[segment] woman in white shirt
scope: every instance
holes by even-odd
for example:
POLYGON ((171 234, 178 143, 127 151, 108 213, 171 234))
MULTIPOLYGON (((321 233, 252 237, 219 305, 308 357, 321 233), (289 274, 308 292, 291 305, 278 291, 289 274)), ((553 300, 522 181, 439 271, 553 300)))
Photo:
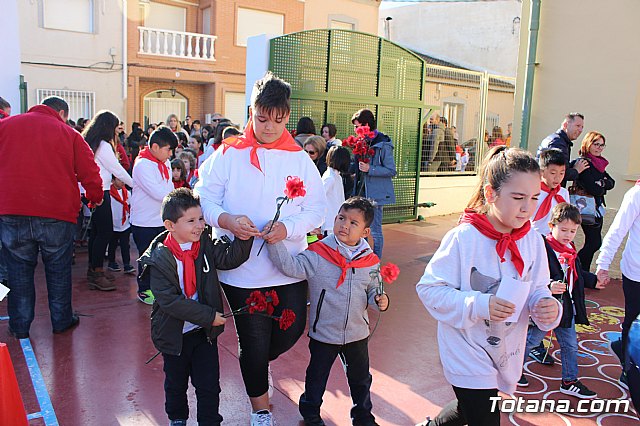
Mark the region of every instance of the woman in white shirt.
POLYGON ((94 153, 96 163, 99 167, 103 185, 104 197, 103 203, 94 210, 91 220, 91 229, 88 246, 89 254, 89 267, 87 271, 87 277, 90 289, 95 289, 104 291, 115 290, 116 286, 112 284, 113 277, 105 275, 104 266, 104 254, 113 232, 113 221, 111 211, 111 201, 109 191, 113 175, 124 182, 127 186, 132 187, 134 182, 127 172, 120 164, 116 155, 115 147, 116 129, 120 122, 119 118, 110 111, 104 110, 98 113, 85 128, 83 136, 94 153))

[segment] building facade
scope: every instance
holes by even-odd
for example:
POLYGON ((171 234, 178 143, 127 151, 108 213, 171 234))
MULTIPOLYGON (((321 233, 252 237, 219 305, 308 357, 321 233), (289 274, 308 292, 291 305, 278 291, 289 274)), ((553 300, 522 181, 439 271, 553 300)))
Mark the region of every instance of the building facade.
MULTIPOLYGON (((99 109, 110 109, 124 120, 126 90, 122 56, 124 35, 123 0, 39 0, 35 1, 18 1, 19 37, 21 72, 27 87, 23 93, 28 107, 38 104, 47 96, 57 95, 66 99, 70 106, 70 119, 91 118, 99 109)), ((17 107, 14 113, 20 112, 17 107)))

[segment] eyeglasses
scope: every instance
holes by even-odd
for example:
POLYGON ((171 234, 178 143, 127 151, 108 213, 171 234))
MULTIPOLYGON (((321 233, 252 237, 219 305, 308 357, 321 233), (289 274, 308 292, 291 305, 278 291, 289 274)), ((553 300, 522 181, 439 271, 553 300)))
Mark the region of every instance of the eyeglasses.
POLYGON ((606 145, 603 143, 594 143, 592 144, 594 147, 601 148, 605 148, 606 145))
POLYGON ((309 151, 305 150, 305 153, 306 151, 309 155, 313 155, 316 154, 316 151, 309 151))

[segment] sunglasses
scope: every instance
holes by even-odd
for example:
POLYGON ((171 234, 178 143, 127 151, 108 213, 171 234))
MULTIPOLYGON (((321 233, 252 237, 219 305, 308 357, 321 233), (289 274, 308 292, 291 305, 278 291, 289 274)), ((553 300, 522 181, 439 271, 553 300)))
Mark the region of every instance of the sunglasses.
POLYGON ((316 151, 309 151, 305 150, 305 153, 306 151, 309 155, 313 155, 316 154, 316 151))

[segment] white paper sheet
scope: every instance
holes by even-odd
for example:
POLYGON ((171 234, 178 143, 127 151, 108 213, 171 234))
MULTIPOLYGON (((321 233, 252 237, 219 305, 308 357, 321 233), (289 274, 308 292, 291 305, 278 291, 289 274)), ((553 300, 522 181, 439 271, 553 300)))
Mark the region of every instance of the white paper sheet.
POLYGON ((517 322, 520 316, 520 314, 529 296, 531 285, 531 281, 522 281, 506 276, 501 281, 500 285, 495 296, 508 301, 515 305, 515 310, 513 314, 504 321, 506 322, 517 322))
POLYGON ((2 301, 6 296, 10 290, 9 288, 1 284, 0 285, 0 301, 2 301))

